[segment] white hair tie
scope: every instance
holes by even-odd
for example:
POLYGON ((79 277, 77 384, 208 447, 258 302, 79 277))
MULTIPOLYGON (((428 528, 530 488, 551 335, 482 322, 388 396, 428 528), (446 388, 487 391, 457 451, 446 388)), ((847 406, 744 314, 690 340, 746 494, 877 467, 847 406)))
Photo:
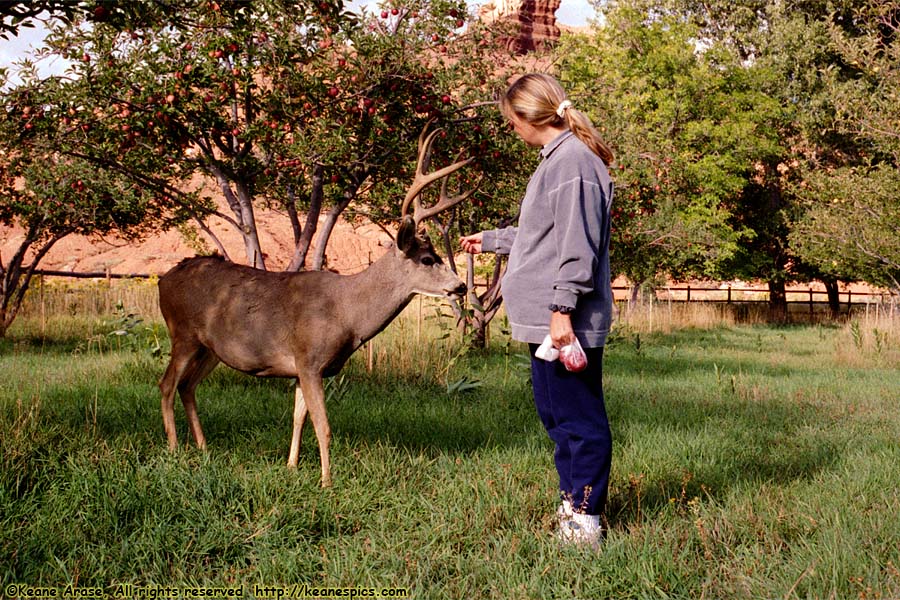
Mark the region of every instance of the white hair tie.
POLYGON ((556 109, 556 113, 560 118, 564 118, 565 111, 573 106, 572 102, 568 100, 563 100, 556 109))

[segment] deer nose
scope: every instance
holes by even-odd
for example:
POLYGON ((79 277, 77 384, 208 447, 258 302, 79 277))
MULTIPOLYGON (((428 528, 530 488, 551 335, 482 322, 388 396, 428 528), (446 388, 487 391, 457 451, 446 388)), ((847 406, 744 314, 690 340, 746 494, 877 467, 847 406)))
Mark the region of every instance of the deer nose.
POLYGON ((460 297, 464 295, 467 291, 467 287, 464 282, 460 281, 457 286, 448 290, 447 291, 448 296, 455 296, 460 297))

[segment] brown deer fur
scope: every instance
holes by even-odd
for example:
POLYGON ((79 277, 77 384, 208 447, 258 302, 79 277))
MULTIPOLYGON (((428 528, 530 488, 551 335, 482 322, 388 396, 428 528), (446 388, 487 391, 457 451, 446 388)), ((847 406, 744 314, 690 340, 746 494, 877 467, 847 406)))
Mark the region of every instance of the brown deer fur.
POLYGON ((412 236, 406 248, 396 247, 360 274, 345 276, 329 272, 269 272, 231 263, 219 257, 200 257, 184 260, 159 280, 160 307, 172 339, 171 360, 160 383, 164 424, 170 448, 177 447, 174 413, 174 398, 176 387, 181 397, 190 429, 198 448, 206 445, 196 408, 195 389, 220 361, 237 370, 257 376, 296 377, 298 381, 295 403, 293 436, 287 465, 297 466, 302 428, 308 412, 311 417, 320 449, 323 487, 330 484, 329 451, 330 431, 324 401, 323 377, 335 375, 355 350, 387 326, 418 293, 435 296, 461 295, 467 287, 441 260, 428 241, 412 236))

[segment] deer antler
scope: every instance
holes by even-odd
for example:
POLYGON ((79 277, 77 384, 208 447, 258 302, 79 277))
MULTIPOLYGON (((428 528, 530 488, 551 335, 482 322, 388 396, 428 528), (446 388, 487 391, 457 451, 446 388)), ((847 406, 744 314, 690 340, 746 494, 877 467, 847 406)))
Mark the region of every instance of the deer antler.
POLYGON ((447 178, 453 173, 472 162, 474 158, 459 160, 443 168, 431 173, 426 173, 430 165, 432 144, 437 136, 442 130, 438 128, 428 134, 429 122, 420 134, 418 141, 418 155, 416 171, 414 180, 407 192, 401 208, 401 218, 406 217, 411 203, 413 204, 413 220, 417 227, 424 220, 452 207, 468 198, 475 192, 481 179, 469 190, 453 196, 447 195, 447 178), (430 184, 438 179, 443 179, 438 203, 427 209, 422 207, 419 197, 423 189, 430 184))

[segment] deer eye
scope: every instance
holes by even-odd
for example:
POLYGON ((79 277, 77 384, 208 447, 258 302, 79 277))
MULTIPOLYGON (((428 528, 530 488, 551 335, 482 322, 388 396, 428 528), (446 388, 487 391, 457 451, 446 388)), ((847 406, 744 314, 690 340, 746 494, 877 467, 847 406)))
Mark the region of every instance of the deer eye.
POLYGON ((436 262, 436 261, 432 256, 426 255, 420 259, 420 263, 425 266, 433 266, 436 262))

